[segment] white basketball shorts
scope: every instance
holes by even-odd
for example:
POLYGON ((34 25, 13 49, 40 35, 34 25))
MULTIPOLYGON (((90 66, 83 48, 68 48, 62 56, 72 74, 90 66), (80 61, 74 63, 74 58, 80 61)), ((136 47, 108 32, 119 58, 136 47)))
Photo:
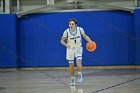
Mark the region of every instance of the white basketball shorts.
POLYGON ((75 57, 77 59, 82 59, 83 49, 82 45, 81 47, 73 47, 69 49, 67 47, 66 55, 66 59, 69 61, 73 61, 75 57))

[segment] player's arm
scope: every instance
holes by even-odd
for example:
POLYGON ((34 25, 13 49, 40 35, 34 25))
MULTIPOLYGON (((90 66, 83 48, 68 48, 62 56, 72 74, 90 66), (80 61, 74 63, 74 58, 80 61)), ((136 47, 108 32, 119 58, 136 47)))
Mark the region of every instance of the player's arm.
POLYGON ((70 48, 70 46, 66 44, 65 39, 66 41, 67 37, 62 36, 61 40, 61 44, 67 47, 68 48, 70 48))
POLYGON ((90 42, 91 40, 84 32, 82 35, 86 41, 90 42))
POLYGON ((67 47, 67 45, 65 41, 66 39, 66 37, 62 36, 61 40, 61 44, 67 47))

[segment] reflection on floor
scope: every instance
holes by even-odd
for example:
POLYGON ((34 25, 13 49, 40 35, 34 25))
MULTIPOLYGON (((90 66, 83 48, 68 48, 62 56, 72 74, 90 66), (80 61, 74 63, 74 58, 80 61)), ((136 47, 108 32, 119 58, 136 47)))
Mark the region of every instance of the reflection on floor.
POLYGON ((83 71, 83 75, 84 81, 81 83, 77 82, 77 78, 78 78, 76 70, 75 69, 76 82, 76 86, 71 86, 69 85, 70 79, 68 70, 46 70, 40 71, 42 70, 30 71, 1 71, 0 74, 0 93, 139 93, 140 89, 140 69, 106 69, 102 70, 88 69, 89 70, 84 69, 83 71))

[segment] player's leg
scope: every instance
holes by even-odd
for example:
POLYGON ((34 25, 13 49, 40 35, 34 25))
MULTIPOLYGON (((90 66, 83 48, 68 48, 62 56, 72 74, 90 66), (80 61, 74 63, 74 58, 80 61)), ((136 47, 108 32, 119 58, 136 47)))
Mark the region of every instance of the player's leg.
POLYGON ((73 61, 69 61, 69 68, 70 76, 73 77, 74 77, 74 65, 73 61))
POLYGON ((69 64, 69 70, 71 79, 70 84, 71 85, 75 85, 75 81, 74 72, 74 51, 70 49, 67 49, 67 53, 66 58, 68 60, 69 64))
POLYGON ((70 83, 71 87, 73 85, 75 85, 75 81, 74 72, 74 61, 69 61, 69 70, 71 79, 70 83))
POLYGON ((78 73, 78 82, 82 82, 83 81, 82 72, 82 62, 81 64, 82 60, 83 59, 79 59, 77 58, 76 60, 78 73))
POLYGON ((76 57, 77 68, 78 72, 81 72, 82 70, 82 62, 81 64, 82 60, 83 59, 77 58, 76 57))
POLYGON ((82 58, 83 48, 81 46, 78 50, 77 48, 76 55, 76 60, 78 73, 78 82, 82 82, 83 81, 82 74, 82 58))

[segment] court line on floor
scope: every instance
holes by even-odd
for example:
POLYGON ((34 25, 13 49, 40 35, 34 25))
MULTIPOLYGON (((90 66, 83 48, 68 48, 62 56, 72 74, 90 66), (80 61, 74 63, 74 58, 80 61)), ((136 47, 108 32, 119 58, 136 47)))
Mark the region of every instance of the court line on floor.
POLYGON ((101 89, 97 90, 94 92, 91 93, 96 93, 109 89, 122 85, 133 81, 138 80, 140 79, 140 77, 138 78, 137 78, 126 81, 123 82, 112 86, 101 89))

